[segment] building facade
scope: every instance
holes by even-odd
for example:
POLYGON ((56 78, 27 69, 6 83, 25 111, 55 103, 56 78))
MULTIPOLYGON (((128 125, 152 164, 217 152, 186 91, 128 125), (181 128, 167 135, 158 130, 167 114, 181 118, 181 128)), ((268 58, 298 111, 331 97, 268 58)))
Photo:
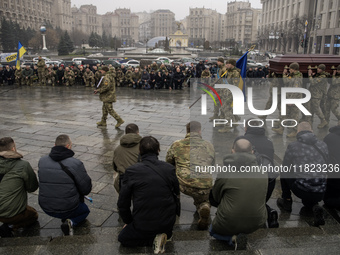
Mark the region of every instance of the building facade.
POLYGON ((131 46, 138 41, 139 33, 139 20, 138 16, 132 13, 130 9, 124 9, 117 9, 113 12, 109 12, 103 15, 103 28, 108 36, 121 38, 123 46, 131 46))
POLYGON ((176 30, 175 18, 175 14, 169 10, 158 10, 151 13, 150 30, 151 28, 151 37, 165 36, 166 37, 175 32, 176 30))
POLYGON ((55 6, 58 5, 56 1, 48 0, 0 0, 0 19, 4 18, 13 22, 17 22, 20 26, 26 28, 30 27, 31 29, 38 30, 41 25, 51 24, 52 26, 56 26, 55 15, 55 6))
POLYGON ((73 7, 72 8, 72 31, 77 30, 81 31, 86 34, 96 33, 100 35, 102 35, 103 31, 102 26, 102 16, 98 14, 97 13, 97 7, 93 5, 83 5, 79 7, 81 8, 73 7))
POLYGON ((189 8, 189 16, 187 16, 186 21, 187 26, 186 31, 189 36, 189 46, 193 47, 198 46, 202 46, 205 41, 213 42, 216 41, 224 41, 226 36, 224 27, 225 25, 225 16, 213 10, 204 8, 189 8))
POLYGON ((259 32, 259 44, 261 49, 275 52, 290 53, 305 53, 328 54, 340 55, 340 2, 337 0, 262 0, 263 7, 262 22, 259 32))
POLYGON ((251 4, 248 2, 233 2, 227 3, 226 24, 225 28, 226 34, 226 40, 235 40, 235 42, 246 47, 250 47, 250 44, 256 43, 257 39, 257 32, 259 24, 259 15, 261 14, 261 10, 251 8, 251 4))

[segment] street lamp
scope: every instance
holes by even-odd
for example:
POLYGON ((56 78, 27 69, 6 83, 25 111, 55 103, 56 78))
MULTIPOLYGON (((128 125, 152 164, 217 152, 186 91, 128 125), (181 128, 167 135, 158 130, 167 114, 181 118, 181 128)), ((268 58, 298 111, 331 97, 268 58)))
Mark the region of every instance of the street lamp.
POLYGON ((145 39, 145 41, 146 53, 147 55, 147 45, 148 39, 145 39))
POLYGON ((40 28, 40 31, 42 35, 43 39, 43 49, 41 50, 46 51, 48 50, 46 46, 46 38, 45 40, 46 32, 46 28, 43 24, 40 28))
POLYGON ((85 48, 85 44, 86 40, 84 39, 82 39, 82 45, 84 57, 86 55, 85 48))

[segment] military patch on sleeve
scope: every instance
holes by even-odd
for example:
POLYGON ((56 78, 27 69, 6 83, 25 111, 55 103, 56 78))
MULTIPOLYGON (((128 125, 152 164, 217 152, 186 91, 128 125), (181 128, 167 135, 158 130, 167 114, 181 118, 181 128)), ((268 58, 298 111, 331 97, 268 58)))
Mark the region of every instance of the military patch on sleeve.
POLYGON ((105 80, 104 85, 108 86, 106 85, 109 85, 109 83, 110 82, 106 81, 105 80))

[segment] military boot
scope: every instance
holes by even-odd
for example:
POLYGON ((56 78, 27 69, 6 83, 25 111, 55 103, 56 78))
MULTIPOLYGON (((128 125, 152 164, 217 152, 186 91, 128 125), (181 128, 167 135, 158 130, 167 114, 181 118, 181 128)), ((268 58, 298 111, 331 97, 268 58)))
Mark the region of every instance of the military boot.
POLYGON ((214 119, 218 119, 220 117, 216 114, 213 115, 213 116, 208 119, 210 120, 208 121, 213 122, 214 119))
POLYGON ((232 128, 228 126, 226 126, 223 128, 218 130, 218 132, 222 133, 226 133, 231 132, 231 130, 232 128))
POLYGON ((273 131, 278 134, 282 135, 284 131, 283 127, 281 126, 277 128, 272 128, 273 131))
POLYGON ((317 128, 321 129, 327 126, 328 124, 328 123, 324 118, 319 125, 318 124, 317 128))
POLYGON ((119 128, 124 122, 124 120, 120 118, 117 120, 117 125, 116 123, 115 128, 119 128))
POLYGON ((198 212, 200 219, 198 221, 198 229, 202 230, 206 230, 208 228, 210 215, 210 207, 208 203, 204 203, 202 204, 201 204, 199 209, 198 212))
POLYGON ((102 118, 102 120, 101 121, 96 123, 98 127, 99 126, 107 126, 106 119, 102 118))

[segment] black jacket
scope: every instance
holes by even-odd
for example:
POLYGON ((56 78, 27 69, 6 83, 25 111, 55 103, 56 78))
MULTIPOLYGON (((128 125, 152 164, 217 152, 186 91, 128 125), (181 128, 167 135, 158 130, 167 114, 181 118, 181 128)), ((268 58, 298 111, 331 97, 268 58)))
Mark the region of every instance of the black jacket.
POLYGON ((176 204, 173 195, 169 187, 161 177, 156 172, 146 165, 146 163, 155 167, 168 181, 172 186, 175 193, 179 195, 179 184, 176 175, 175 167, 168 163, 158 160, 158 157, 154 154, 147 154, 142 156, 142 162, 136 164, 127 168, 123 179, 118 202, 119 213, 125 224, 133 223, 136 230, 142 230, 143 232, 156 233, 162 233, 171 230, 176 220, 176 204), (131 198, 133 205, 133 211, 131 214, 131 198))
POLYGON ((39 169, 38 173, 39 179, 39 205, 45 212, 54 213, 63 213, 71 211, 77 208, 79 204, 79 197, 89 194, 92 188, 91 178, 88 175, 83 164, 80 160, 73 158, 74 152, 62 146, 56 146, 52 148, 50 155, 41 158, 38 165, 39 169), (60 165, 57 161, 59 161, 69 169, 69 170, 74 176, 78 186, 79 192, 74 182, 69 175, 66 174, 62 169, 60 165))
POLYGON ((274 147, 272 141, 269 140, 265 135, 265 129, 261 127, 248 127, 246 132, 244 136, 255 148, 258 153, 263 154, 267 156, 273 161, 274 159, 274 147))
POLYGON ((179 72, 176 71, 173 76, 173 79, 176 83, 178 80, 182 81, 184 77, 182 72, 181 71, 179 72))
POLYGON ((323 193, 326 189, 326 173, 317 172, 314 166, 321 165, 326 163, 324 158, 318 150, 314 148, 313 144, 328 158, 328 152, 327 145, 323 142, 317 139, 317 137, 312 132, 308 131, 302 131, 297 134, 297 141, 289 144, 285 153, 283 161, 283 166, 291 166, 291 171, 296 179, 296 183, 297 187, 304 191, 309 192, 323 193), (310 170, 314 168, 314 172, 312 171, 305 171, 309 168, 310 170), (295 173, 293 166, 296 166, 295 173))
MULTIPOLYGON (((336 126, 329 129, 329 133, 324 139, 324 141, 327 145, 329 152, 329 164, 332 164, 335 168, 335 166, 339 167, 340 165, 340 126, 336 126)), ((339 172, 337 173, 330 174, 328 175, 327 186, 327 191, 325 197, 326 200, 328 196, 332 196, 339 197, 340 195, 340 174, 339 172)))

